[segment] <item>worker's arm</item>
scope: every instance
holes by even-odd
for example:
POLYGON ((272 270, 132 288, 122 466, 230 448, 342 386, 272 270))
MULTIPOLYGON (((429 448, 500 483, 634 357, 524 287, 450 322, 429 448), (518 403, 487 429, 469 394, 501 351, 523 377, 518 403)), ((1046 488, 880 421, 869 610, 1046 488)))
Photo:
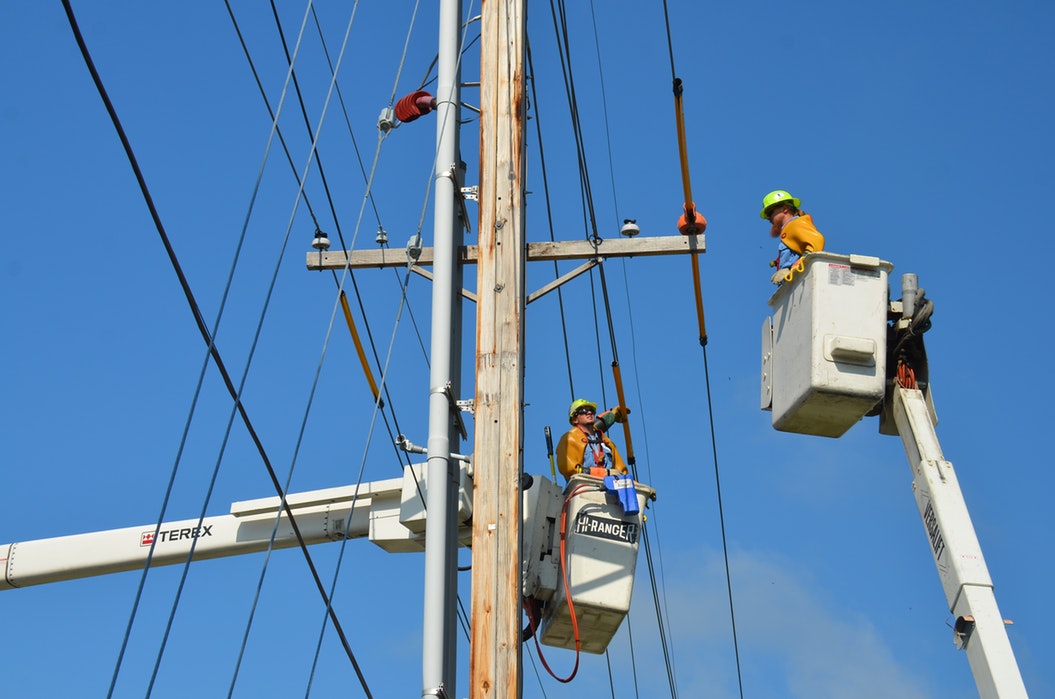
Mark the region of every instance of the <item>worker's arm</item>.
POLYGON ((570 432, 563 434, 559 441, 556 452, 557 467, 561 474, 567 479, 581 471, 584 449, 573 443, 569 438, 570 432))
POLYGON ((597 415, 594 425, 595 429, 605 432, 615 423, 623 423, 631 410, 622 406, 617 407, 607 410, 597 415))

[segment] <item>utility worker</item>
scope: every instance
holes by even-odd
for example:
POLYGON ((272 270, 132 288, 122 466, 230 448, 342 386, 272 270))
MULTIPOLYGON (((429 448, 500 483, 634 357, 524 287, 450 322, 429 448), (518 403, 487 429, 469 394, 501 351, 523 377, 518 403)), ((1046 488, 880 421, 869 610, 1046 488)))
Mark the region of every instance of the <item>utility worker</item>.
POLYGON ((567 479, 578 473, 591 473, 591 468, 606 469, 603 475, 607 475, 610 469, 622 474, 628 474, 627 468, 614 444, 602 431, 615 422, 623 420, 624 412, 622 407, 607 411, 600 416, 596 415, 596 403, 583 399, 574 400, 569 409, 569 421, 573 427, 559 439, 557 450, 557 462, 560 472, 567 479))
POLYGON ((799 209, 801 201, 785 190, 776 190, 767 194, 763 199, 760 217, 767 220, 771 223, 770 237, 779 238, 777 259, 771 261, 770 266, 778 268, 770 280, 775 284, 781 284, 802 255, 824 250, 824 237, 813 224, 812 217, 799 209))

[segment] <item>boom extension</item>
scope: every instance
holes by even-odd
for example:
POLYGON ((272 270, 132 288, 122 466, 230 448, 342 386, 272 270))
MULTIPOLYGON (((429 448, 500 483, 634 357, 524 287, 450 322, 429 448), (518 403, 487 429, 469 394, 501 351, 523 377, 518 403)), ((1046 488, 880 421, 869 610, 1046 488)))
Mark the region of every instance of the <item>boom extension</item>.
MULTIPOLYGON (((274 531, 273 548, 290 548, 300 545, 277 496, 233 503, 228 515, 185 520, 0 545, 0 590, 142 569, 154 544, 150 566, 181 564, 186 560, 194 543, 194 561, 266 551, 274 531)), ((422 465, 404 467, 404 477, 287 495, 287 501, 306 545, 366 537, 389 552, 419 552, 424 550, 424 498, 427 491, 422 465)), ((471 467, 462 460, 458 512, 459 540, 466 544, 471 532, 465 524, 471 517, 471 467)))
POLYGON ((966 652, 981 699, 1028 697, 996 600, 990 576, 951 462, 944 459, 923 393, 917 389, 907 389, 894 386, 894 418, 913 472, 913 490, 950 610, 955 617, 954 640, 957 647, 966 652))

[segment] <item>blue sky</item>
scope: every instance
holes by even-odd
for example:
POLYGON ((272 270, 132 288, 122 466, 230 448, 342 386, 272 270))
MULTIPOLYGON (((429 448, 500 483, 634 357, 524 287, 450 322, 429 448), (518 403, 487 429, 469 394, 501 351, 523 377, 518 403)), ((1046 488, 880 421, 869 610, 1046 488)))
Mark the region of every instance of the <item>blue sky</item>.
MULTIPOLYGON (((1041 545, 1055 533, 1050 512, 1048 286, 1055 250, 1044 222, 1053 188, 1051 5, 1042 2, 888 3, 881 8, 821 0, 791 5, 755 0, 736 4, 670 2, 677 73, 684 81, 694 196, 710 223, 701 266, 709 335, 708 360, 744 692, 754 697, 970 697, 974 687, 966 657, 951 644, 950 618, 911 492, 911 475, 898 439, 879 435, 871 418, 836 440, 777 433, 758 407, 760 335, 774 246, 757 214, 763 193, 785 187, 801 198, 834 252, 876 255, 918 276, 936 308, 927 342, 942 445, 958 474, 1030 696, 1055 697, 1043 616, 1053 569, 1041 545)), ((0 113, 0 292, 4 338, 0 346, 0 543, 152 523, 157 516, 204 358, 204 348, 133 177, 57 1, 0 6, 0 56, 7 67, 0 113)), ((245 402, 281 476, 289 470, 316 369, 322 368, 292 480, 296 491, 398 476, 386 430, 371 427, 370 395, 347 332, 338 324, 321 359, 334 306, 333 278, 303 269, 314 226, 277 144, 264 162, 271 123, 222 5, 159 6, 74 3, 85 36, 207 322, 213 324, 244 223, 246 238, 217 340, 233 375, 241 377, 273 273, 275 286, 248 374, 245 402)), ((673 257, 608 261, 607 279, 640 470, 660 495, 651 513, 679 696, 738 697, 705 393, 688 259, 673 257)), ((612 1, 568 8, 575 76, 601 236, 614 237, 623 218, 636 218, 645 235, 674 235, 681 195, 662 4, 612 1)), ((139 577, 130 573, 2 593, 4 694, 20 697, 104 695, 109 684, 139 577)), ((420 693, 422 556, 386 554, 363 540, 346 547, 335 604, 375 697, 420 693)), ((197 563, 190 572, 153 696, 222 695, 228 689, 263 557, 197 563)), ((376 115, 391 99, 416 90, 435 53, 435 8, 423 2, 403 71, 394 87, 413 4, 360 4, 339 78, 350 125, 368 168, 377 143, 376 115)), ((323 612, 298 551, 273 555, 234 695, 287 696, 305 693, 323 612)), ((396 338, 389 383, 398 427, 418 444, 426 443, 427 363, 430 288, 416 276, 397 327, 398 277, 389 271, 356 275, 380 356, 396 338)), ((531 115, 541 123, 557 239, 582 238, 584 221, 549 5, 529 10, 538 95, 531 115)), ((398 251, 424 216, 424 242, 432 243, 427 193, 435 128, 430 117, 398 128, 382 146, 373 192, 381 221, 398 251)), ((547 474, 543 426, 562 429, 571 392, 553 296, 531 305, 527 317, 525 469, 547 474)), ((223 438, 231 403, 211 368, 191 426, 167 519, 196 517, 223 438)), ((668 696, 647 571, 640 565, 631 617, 633 649, 625 625, 609 648, 616 695, 668 696)), ((370 205, 358 225, 365 187, 340 106, 332 103, 319 147, 345 239, 372 248, 378 222, 370 205)), ((614 405, 610 342, 595 338, 598 281, 584 276, 563 290, 572 336, 574 393, 614 405)), ((143 696, 180 572, 151 572, 115 695, 143 696)), ((272 495, 265 471, 242 428, 234 428, 208 512, 223 515, 233 501, 272 495)), ((286 69, 269 7, 241 2, 233 8, 273 105, 280 95, 286 69)), ((532 649, 525 656, 524 697, 609 696, 609 665, 603 656, 584 656, 578 679, 566 687, 545 676, 532 649)), ((311 26, 296 66, 313 126, 322 110, 329 77, 311 26)), ((360 691, 332 630, 325 637, 312 692, 360 691)), ((535 136, 532 131, 528 238, 549 239, 535 136)), ((300 170, 309 142, 294 102, 286 102, 281 122, 300 170)), ((317 7, 334 57, 349 21, 344 2, 317 7)), ((324 229, 335 230, 315 168, 306 189, 324 229)), ((461 130, 469 183, 475 182, 477 137, 475 120, 461 130)), ((334 574, 340 546, 311 549, 325 580, 334 574)), ((305 7, 286 5, 281 20, 292 45, 305 7)), ((571 670, 572 654, 551 649, 546 656, 559 674, 571 670)), ((549 265, 531 266, 530 289, 553 277, 549 265)), ((468 679, 467 643, 461 639, 459 697, 468 679)), ((479 53, 468 51, 464 78, 475 79, 479 53)), ((472 308, 467 311, 467 377, 471 372, 472 308)), ((461 574, 461 599, 469 605, 469 574, 461 574)))

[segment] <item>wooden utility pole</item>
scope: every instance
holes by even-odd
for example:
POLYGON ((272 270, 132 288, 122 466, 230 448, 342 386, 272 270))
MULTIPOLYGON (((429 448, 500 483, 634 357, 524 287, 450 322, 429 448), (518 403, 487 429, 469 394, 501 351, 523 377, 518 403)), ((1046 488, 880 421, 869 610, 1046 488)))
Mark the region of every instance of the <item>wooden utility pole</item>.
MULTIPOLYGON (((704 235, 593 239, 579 233, 580 240, 526 243, 524 206, 526 173, 524 128, 526 117, 524 61, 526 40, 524 0, 483 0, 481 22, 481 75, 480 164, 478 245, 458 246, 455 252, 459 264, 477 264, 477 290, 462 290, 462 295, 477 303, 475 423, 473 512, 470 689, 471 699, 519 699, 522 695, 521 630, 521 528, 525 305, 612 257, 667 255, 699 255, 705 251, 704 235), (527 261, 562 261, 579 260, 582 264, 532 293, 525 293, 527 261)), ((408 265, 408 257, 400 251, 382 249, 307 252, 308 270, 364 269, 408 265)), ((427 268, 440 258, 439 252, 425 247, 413 257, 411 270, 432 279, 427 268)))
POLYGON ((526 115, 524 64, 525 30, 524 0, 485 0, 482 5, 481 30, 481 102, 479 228, 475 426, 470 688, 470 699, 509 699, 521 697, 521 575, 520 544, 523 423, 523 378, 526 243, 524 234, 525 156, 523 125, 526 115))

